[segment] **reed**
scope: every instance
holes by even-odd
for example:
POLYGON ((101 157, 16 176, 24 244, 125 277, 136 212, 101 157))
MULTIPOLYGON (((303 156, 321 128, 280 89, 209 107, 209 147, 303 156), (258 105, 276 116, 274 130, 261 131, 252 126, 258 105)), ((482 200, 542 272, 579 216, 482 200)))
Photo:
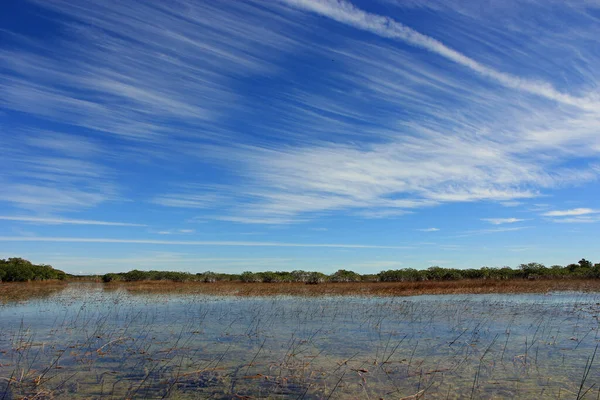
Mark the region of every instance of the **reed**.
POLYGON ((36 298, 39 299, 44 299, 63 290, 67 287, 68 283, 64 281, 56 280, 49 280, 47 281, 21 282, 7 283, 0 283, 0 303, 15 302, 28 300, 36 298))
POLYGON ((324 283, 316 285, 309 285, 301 283, 262 283, 220 282, 209 283, 191 282, 148 281, 106 284, 107 290, 125 290, 132 293, 179 293, 236 296, 279 296, 284 295, 305 296, 404 296, 450 294, 523 293, 546 293, 556 291, 570 291, 591 292, 600 291, 600 280, 578 279, 549 279, 547 280, 468 280, 446 281, 398 282, 364 282, 324 283))
MULTIPOLYGON (((72 283, 49 296, 1 304, 0 314, 0 387, 13 398, 62 399, 92 398, 173 399, 211 398, 216 399, 326 399, 511 398, 528 399, 551 398, 594 398, 600 369, 594 358, 598 337, 599 294, 577 292, 547 296, 483 296, 405 297, 394 294, 401 294, 464 293, 465 288, 501 293, 571 290, 598 290, 587 281, 470 281, 445 282, 282 284, 227 282, 203 283, 144 282, 130 283, 72 283)), ((22 290, 40 285, 22 284, 22 290)))

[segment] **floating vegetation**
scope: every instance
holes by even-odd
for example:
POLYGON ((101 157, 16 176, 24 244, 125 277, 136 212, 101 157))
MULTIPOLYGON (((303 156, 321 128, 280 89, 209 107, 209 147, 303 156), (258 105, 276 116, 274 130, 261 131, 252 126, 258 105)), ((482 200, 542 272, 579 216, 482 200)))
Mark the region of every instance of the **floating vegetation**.
POLYGON ((77 283, 46 296, 0 304, 0 399, 21 398, 55 399, 92 398, 188 399, 199 398, 232 399, 334 399, 357 398, 371 399, 470 398, 598 398, 600 374, 597 357, 600 294, 569 292, 545 294, 502 294, 395 297, 351 296, 213 296, 200 293, 128 290, 124 286, 105 290, 105 285, 77 283))

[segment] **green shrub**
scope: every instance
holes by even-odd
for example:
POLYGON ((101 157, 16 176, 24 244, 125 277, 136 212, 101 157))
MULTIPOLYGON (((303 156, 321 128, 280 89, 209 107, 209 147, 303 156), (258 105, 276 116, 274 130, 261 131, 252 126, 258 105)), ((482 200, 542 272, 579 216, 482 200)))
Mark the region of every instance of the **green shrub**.
POLYGON ((8 260, 0 259, 0 282, 22 282, 36 280, 42 280, 57 279, 64 280, 68 276, 64 272, 53 268, 52 266, 43 264, 39 265, 32 264, 30 261, 20 258, 9 258, 8 260))

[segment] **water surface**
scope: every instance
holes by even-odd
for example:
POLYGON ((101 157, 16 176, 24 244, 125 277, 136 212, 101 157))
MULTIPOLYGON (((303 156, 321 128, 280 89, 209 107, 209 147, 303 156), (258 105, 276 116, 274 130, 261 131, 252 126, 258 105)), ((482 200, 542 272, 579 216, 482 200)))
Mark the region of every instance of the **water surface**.
POLYGON ((600 371, 594 356, 598 341, 599 294, 555 293, 548 295, 447 295, 403 297, 226 297, 178 294, 133 294, 123 289, 107 290, 99 284, 71 284, 64 290, 44 298, 0 305, 0 381, 7 382, 13 397, 36 395, 40 398, 172 398, 176 399, 287 398, 293 399, 400 398, 414 395, 430 398, 598 398, 600 371))

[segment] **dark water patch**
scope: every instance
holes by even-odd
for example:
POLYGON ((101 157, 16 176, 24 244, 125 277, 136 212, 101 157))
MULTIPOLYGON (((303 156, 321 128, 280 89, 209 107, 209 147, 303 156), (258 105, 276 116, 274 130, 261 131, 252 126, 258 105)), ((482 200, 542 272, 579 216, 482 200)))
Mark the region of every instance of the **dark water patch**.
POLYGON ((0 378, 0 400, 13 400, 13 398, 12 391, 10 387, 9 380, 5 378, 0 378))

